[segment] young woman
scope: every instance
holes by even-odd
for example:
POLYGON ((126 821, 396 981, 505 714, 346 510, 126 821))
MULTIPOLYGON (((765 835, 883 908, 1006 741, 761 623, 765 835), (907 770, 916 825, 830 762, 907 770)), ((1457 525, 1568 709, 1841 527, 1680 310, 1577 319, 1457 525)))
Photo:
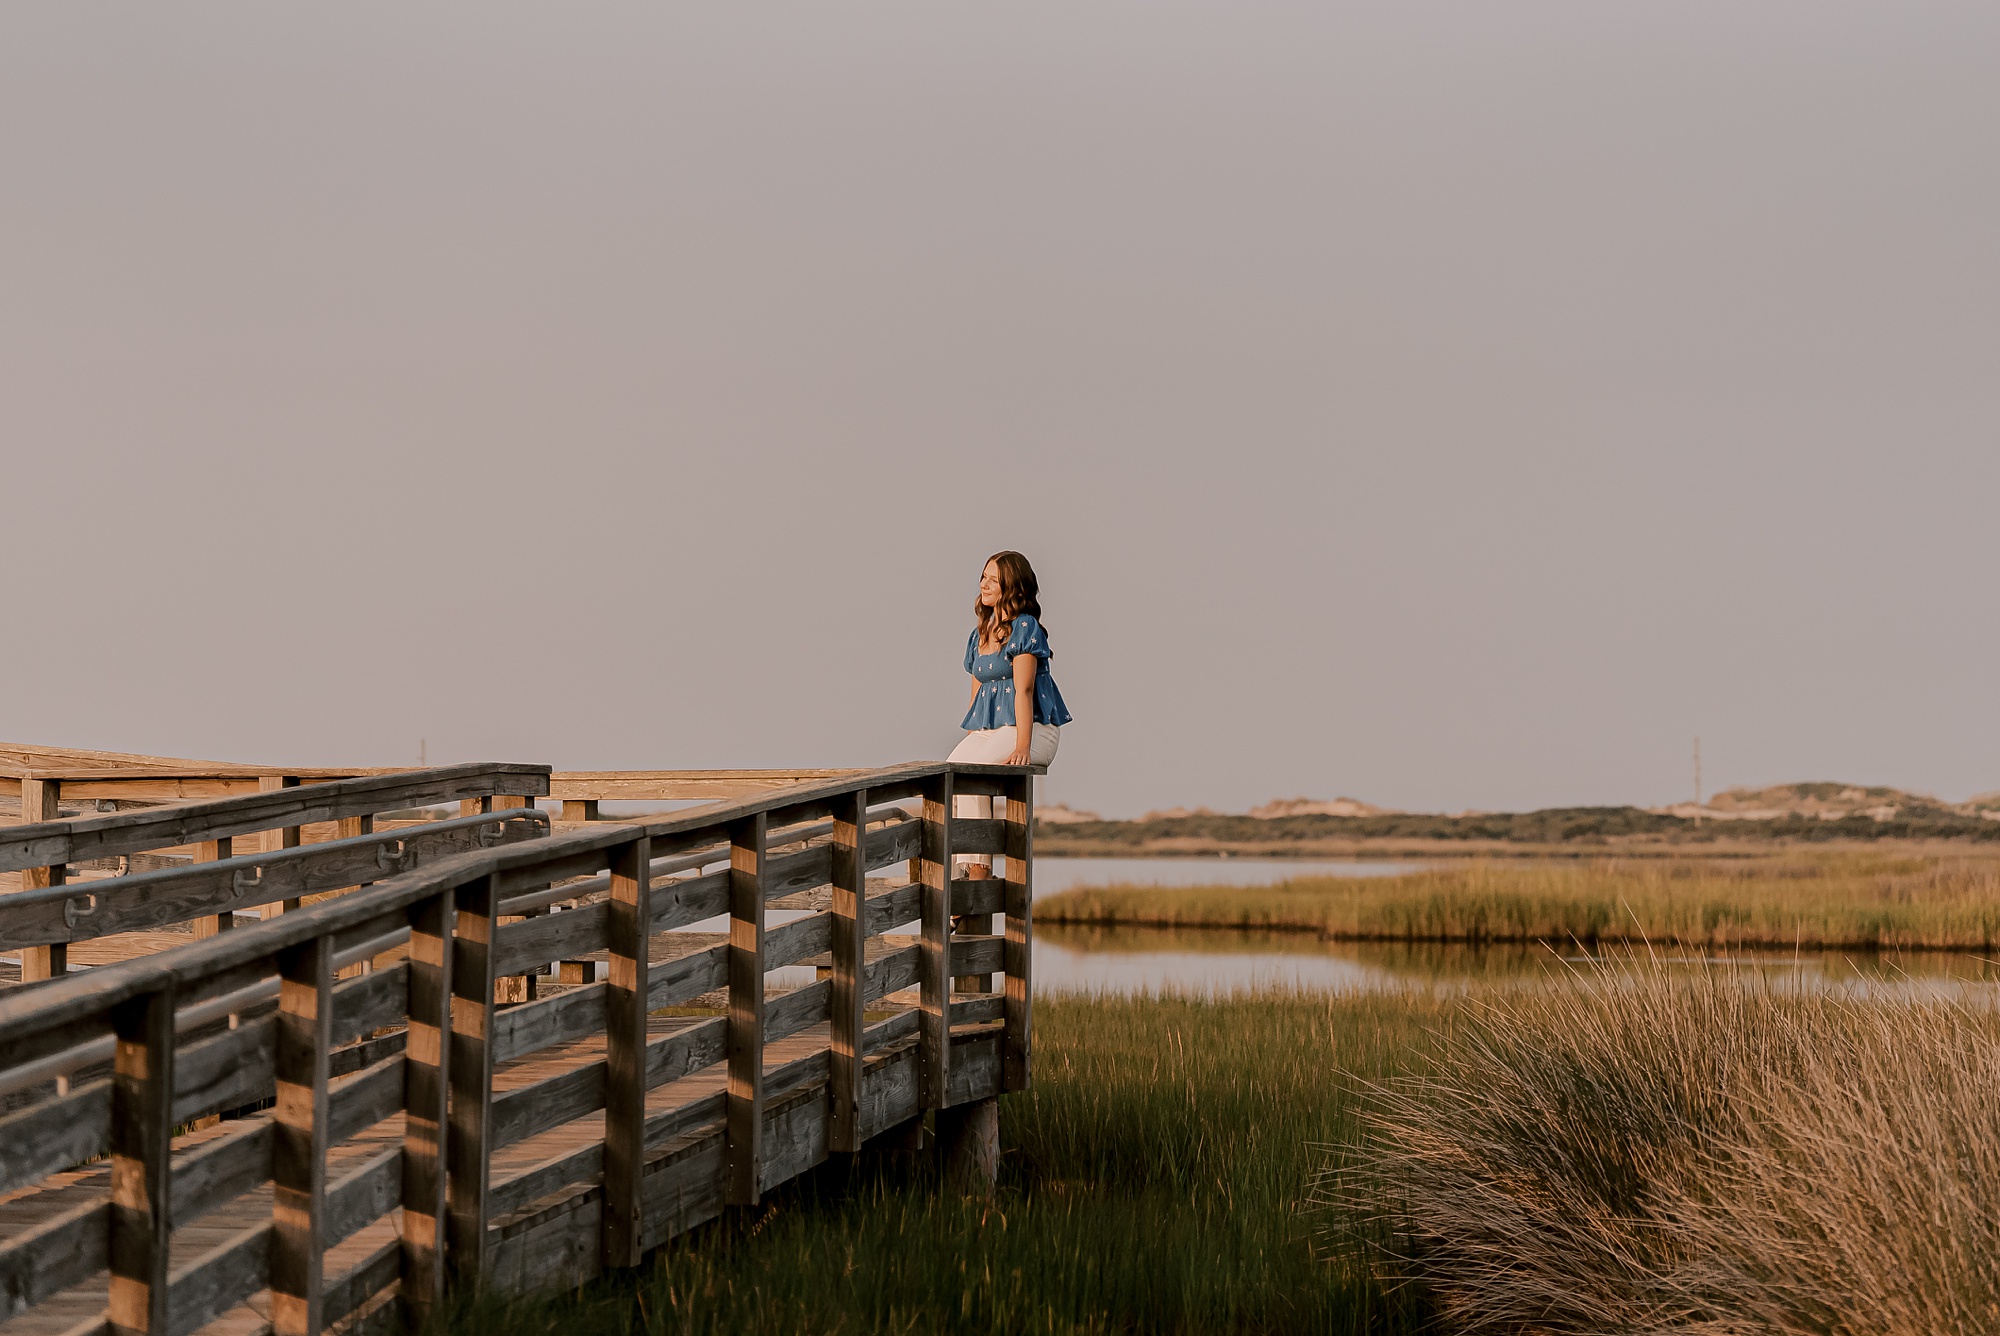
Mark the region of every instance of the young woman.
MULTIPOLYGON (((970 707, 961 725, 968 733, 947 759, 971 763, 1048 766, 1057 752, 1060 727, 1072 719, 1049 671, 1050 646, 1039 620, 1038 583, 1029 561, 1017 551, 1001 551, 985 563, 974 611, 975 623, 965 648, 964 667, 972 677, 970 707)), ((982 818, 991 816, 991 799, 963 796, 957 802, 958 816, 982 818)), ((971 877, 990 875, 991 856, 965 856, 971 877)))

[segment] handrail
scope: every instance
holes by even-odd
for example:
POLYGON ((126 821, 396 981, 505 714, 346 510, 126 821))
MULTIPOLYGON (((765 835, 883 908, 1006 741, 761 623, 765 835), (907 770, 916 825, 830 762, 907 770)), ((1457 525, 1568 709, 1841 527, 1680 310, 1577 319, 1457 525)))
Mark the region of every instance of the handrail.
POLYGON ((402 807, 499 795, 535 797, 547 794, 548 766, 471 763, 299 786, 160 809, 27 824, 0 830, 0 872, 25 870, 236 836, 277 828, 331 821, 402 807))
POLYGON ((1026 769, 927 762, 816 780, 701 809, 452 854, 262 923, 0 997, 0 1190, 31 1223, 0 1240, 0 1320, 111 1268, 110 1326, 151 1336, 185 1336, 256 1290, 270 1289, 273 1336, 314 1336, 370 1306, 398 1300, 419 1316, 442 1297, 446 1277, 512 1288, 565 1284, 639 1260, 646 1250, 840 1151, 935 1110, 942 1136, 1029 1079, 1031 776, 1026 769), (608 954, 610 978, 519 1007, 496 1005, 497 976, 558 949, 608 954), (655 934, 726 913, 729 942, 655 960, 655 934), (198 1258, 175 1250, 175 1222, 235 1211, 242 1228, 198 1258), (504 911, 557 882, 573 896, 600 882, 607 897, 576 909, 509 921, 504 911), (765 909, 792 889, 831 884, 832 908, 771 927, 765 909), (655 1026, 648 1014, 726 988, 728 1013, 655 1026), (38 1217, 33 1185, 108 1153, 108 1172, 85 1173, 38 1217), (270 1112, 176 1138, 188 1121, 287 1092, 270 1112), (1004 854, 1007 877, 985 882, 953 877, 954 852, 1004 854), (820 961, 821 981, 782 995, 767 994, 768 970, 820 961), (407 957, 344 980, 338 967, 401 939, 407 957), (1004 797, 1004 819, 958 818, 958 793, 1004 797), (869 885, 868 870, 909 861, 910 885, 869 885), (868 943, 915 919, 919 937, 868 943), (914 822, 891 805, 921 800, 914 822), (914 985, 917 1005, 890 1001, 914 985))

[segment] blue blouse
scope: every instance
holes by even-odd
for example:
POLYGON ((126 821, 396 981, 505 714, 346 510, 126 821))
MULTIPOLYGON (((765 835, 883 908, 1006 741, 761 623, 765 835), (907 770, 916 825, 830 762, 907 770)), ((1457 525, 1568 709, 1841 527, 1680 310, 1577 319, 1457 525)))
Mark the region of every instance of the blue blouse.
POLYGON ((1025 614, 1015 617, 1009 639, 996 653, 978 654, 978 628, 969 635, 963 665, 981 684, 961 727, 969 731, 1008 727, 1016 725, 1012 659, 1023 652, 1040 658, 1035 677, 1033 723, 1061 726, 1072 719, 1049 671, 1050 648, 1045 632, 1035 617, 1025 614))

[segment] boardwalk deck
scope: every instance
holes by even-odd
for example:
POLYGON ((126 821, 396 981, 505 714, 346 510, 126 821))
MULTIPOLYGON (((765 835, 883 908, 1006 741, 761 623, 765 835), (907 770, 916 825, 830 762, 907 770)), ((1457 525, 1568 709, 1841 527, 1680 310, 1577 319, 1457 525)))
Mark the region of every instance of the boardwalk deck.
MULTIPOLYGON (((29 890, 0 900, 0 942, 58 941, 74 973, 0 993, 0 1336, 96 1336, 120 1328, 167 1336, 309 1336, 422 1313, 448 1280, 515 1291, 579 1283, 884 1132, 1027 1084, 1027 773, 939 764, 825 774, 689 813, 548 831, 504 810, 399 830, 361 832, 255 861, 222 844, 208 863, 29 890), (955 880, 952 852, 1007 854, 1005 881, 955 880), (286 876, 360 886, 307 904, 273 900, 286 876), (953 790, 1006 797, 1004 821, 956 818, 953 790), (240 900, 246 911, 229 933, 197 937, 189 921, 240 900), (774 988, 772 970, 802 967, 814 982, 774 988), (545 969, 535 992, 510 987, 545 969), (908 865, 909 879, 865 874, 908 865), (90 937, 91 922, 127 929, 90 937)), ((0 867, 61 855, 132 856, 147 829, 156 840, 239 830, 367 805, 365 776, 272 807, 273 794, 191 806, 165 824, 93 816, 0 839, 0 867)))

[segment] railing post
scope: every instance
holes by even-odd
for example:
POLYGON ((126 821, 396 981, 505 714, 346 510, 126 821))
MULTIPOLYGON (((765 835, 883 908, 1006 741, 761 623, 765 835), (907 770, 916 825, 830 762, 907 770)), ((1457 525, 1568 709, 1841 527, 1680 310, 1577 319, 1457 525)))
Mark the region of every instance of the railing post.
MULTIPOLYGON (((60 780, 24 778, 21 782, 21 822, 26 824, 60 820, 59 794, 60 780)), ((62 977, 67 971, 67 942, 23 948, 20 954, 22 982, 62 977)), ((57 864, 45 867, 25 869, 20 876, 20 885, 24 890, 65 884, 66 865, 57 864)))
POLYGON ((867 790, 860 789, 836 799, 833 806, 832 885, 833 933, 832 937, 831 1088, 832 1104, 829 1144, 832 1151, 859 1152, 863 1141, 860 1105, 864 1079, 865 979, 866 829, 867 790))
POLYGON ((1007 875, 1004 894, 1005 922, 1004 967, 1003 1088, 1008 1091, 1027 1090, 1031 1083, 1032 1006, 1031 966, 1032 956, 1032 860, 1033 776, 1022 776, 1006 796, 1003 838, 1007 875))
POLYGON ((730 823, 731 865, 729 883, 730 938, 728 960, 730 1007, 727 1028, 728 1079, 726 1109, 727 1204, 754 1205, 760 1199, 762 1170, 764 975, 767 816, 759 814, 730 823))
POLYGON ((448 1076, 451 1092, 449 1130, 446 1143, 449 1168, 449 1222, 450 1258, 455 1281, 473 1290, 483 1283, 487 1250, 487 1203, 490 1168, 489 1136, 493 1056, 494 980, 493 976, 498 877, 488 876, 457 888, 451 971, 452 1002, 448 1076))
MULTIPOLYGON (((272 830, 261 837, 260 851, 273 852, 299 847, 302 841, 301 827, 292 826, 272 830)), ((295 776, 261 776, 259 780, 259 792, 275 792, 299 786, 300 780, 295 776)), ((284 912, 295 910, 301 906, 301 900, 295 898, 263 905, 260 909, 261 920, 265 921, 284 912)))
POLYGON ((606 1269, 639 1265, 643 1257, 646 1066, 651 909, 650 894, 651 839, 641 838, 612 850, 608 920, 609 976, 606 999, 607 1064, 604 1165, 603 1261, 606 1269))
POLYGON ((924 1108, 939 1109, 947 1104, 951 997, 950 956, 950 884, 952 872, 951 826, 954 794, 953 774, 949 769, 926 783, 922 801, 919 860, 921 881, 920 1034, 921 1102, 924 1108))
POLYGON ((271 1322, 274 1336, 319 1336, 322 1325, 324 1284, 322 1243, 325 1223, 334 938, 324 934, 285 951, 279 959, 280 992, 274 1052, 276 1087, 272 1151, 273 1229, 270 1259, 271 1322))
MULTIPOLYGON (((197 918, 193 923, 196 938, 209 938, 232 928, 234 917, 232 911, 221 911, 216 914, 197 918)), ((196 862, 202 862, 225 860, 233 856, 233 839, 228 836, 214 840, 201 842, 197 847, 196 862)))
POLYGON ((168 1329, 168 1281, 172 1224, 170 1213, 174 1031, 174 997, 168 988, 123 1002, 113 1012, 115 1047, 111 1118, 111 1223, 109 1243, 109 1325, 120 1336, 166 1336, 168 1329))
POLYGON ((412 905, 407 984, 407 1035, 405 1057, 405 1129, 402 1198, 402 1261, 400 1295, 407 1330, 417 1330, 445 1296, 448 1198, 445 1130, 449 1114, 448 1046, 451 1033, 454 903, 448 890, 412 905))

